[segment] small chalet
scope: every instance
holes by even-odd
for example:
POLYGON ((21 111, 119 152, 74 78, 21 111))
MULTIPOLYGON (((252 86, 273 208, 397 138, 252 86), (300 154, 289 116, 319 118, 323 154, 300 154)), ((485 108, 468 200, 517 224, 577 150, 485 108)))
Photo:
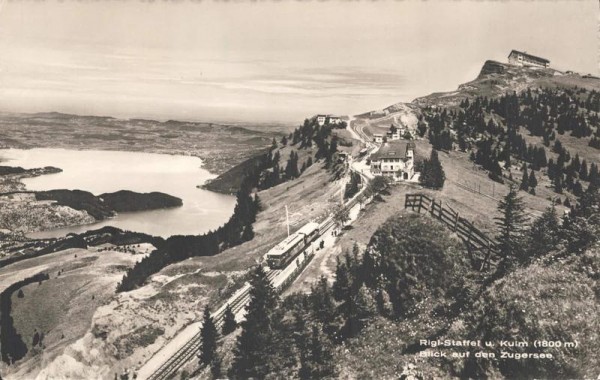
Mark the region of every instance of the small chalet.
POLYGON ((508 60, 510 64, 522 66, 531 66, 547 68, 550 66, 550 61, 544 58, 539 57, 523 52, 512 50, 508 56, 508 60))
POLYGON ((317 122, 319 125, 320 126, 324 125, 327 118, 327 115, 317 115, 316 118, 317 122))
POLYGON ((403 137, 406 131, 406 129, 403 125, 399 124, 393 123, 390 127, 388 132, 386 133, 387 139, 388 141, 399 140, 403 137))
POLYGON ((339 116, 329 115, 320 114, 316 116, 317 124, 318 122, 319 126, 323 126, 325 124, 339 124, 343 121, 342 120, 339 116))
POLYGON ((385 143, 381 146, 379 150, 370 157, 370 170, 373 175, 380 175, 389 177, 396 181, 403 180, 410 180, 414 175, 414 154, 415 146, 413 142, 399 140, 401 141, 393 141, 385 143))
POLYGON ((373 134, 373 141, 376 143, 383 143, 384 139, 384 135, 382 134, 373 134))

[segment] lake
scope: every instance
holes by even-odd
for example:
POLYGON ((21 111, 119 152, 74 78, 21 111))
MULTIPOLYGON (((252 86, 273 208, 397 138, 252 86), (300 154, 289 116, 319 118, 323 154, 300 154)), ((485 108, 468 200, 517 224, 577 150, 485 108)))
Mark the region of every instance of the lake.
POLYGON ((31 178, 22 179, 28 190, 76 189, 88 191, 96 195, 121 190, 129 190, 139 192, 159 191, 181 198, 184 206, 176 208, 128 213, 121 213, 113 218, 89 225, 69 227, 28 234, 31 238, 42 238, 63 236, 71 231, 77 233, 110 225, 121 229, 135 231, 163 237, 180 234, 201 234, 217 228, 226 222, 232 214, 236 202, 235 197, 196 188, 196 186, 216 176, 201 168, 202 160, 196 157, 135 152, 79 150, 37 148, 28 150, 12 149, 0 150, 0 165, 19 166, 29 169, 38 167, 51 166, 61 168, 64 172, 31 178))

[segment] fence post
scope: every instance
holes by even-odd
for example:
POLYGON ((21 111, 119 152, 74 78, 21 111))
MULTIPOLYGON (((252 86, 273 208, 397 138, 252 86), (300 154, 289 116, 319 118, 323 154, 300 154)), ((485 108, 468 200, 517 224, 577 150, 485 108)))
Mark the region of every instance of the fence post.
POLYGON ((454 232, 458 231, 457 230, 457 227, 459 218, 459 214, 457 213, 455 213, 454 229, 453 227, 454 232))
POLYGON ((418 211, 419 215, 421 213, 423 198, 421 194, 419 194, 419 204, 418 211))
POLYGON ((492 244, 488 245, 488 249, 485 257, 481 265, 480 271, 484 271, 483 270, 485 267, 487 271, 488 270, 490 269, 489 259, 491 255, 491 245, 492 244))
POLYGON ((469 246, 471 246, 472 230, 471 226, 469 225, 468 224, 469 234, 468 232, 468 237, 467 241, 469 246))

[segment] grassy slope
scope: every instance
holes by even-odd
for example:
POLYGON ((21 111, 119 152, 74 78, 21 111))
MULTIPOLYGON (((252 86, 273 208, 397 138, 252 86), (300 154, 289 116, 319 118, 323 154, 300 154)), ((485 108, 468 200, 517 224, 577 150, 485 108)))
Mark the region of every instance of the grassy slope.
MULTIPOLYGON (((498 216, 497 203, 508 191, 508 184, 502 185, 488 179, 487 172, 472 164, 466 153, 456 152, 445 153, 440 151, 439 156, 446 174, 445 187, 440 191, 425 189, 417 184, 398 184, 392 187, 389 195, 383 196, 383 202, 374 202, 368 205, 352 228, 343 232, 336 246, 317 256, 289 291, 308 291, 313 281, 323 275, 333 278, 337 256, 345 250, 350 250, 356 241, 361 247, 365 247, 378 226, 390 217, 404 211, 405 194, 410 193, 426 193, 454 210, 490 236, 495 235, 495 224, 494 217, 498 216), (466 190, 460 185, 469 186, 474 192, 466 190)), ((539 216, 551 203, 550 198, 555 196, 546 177, 539 182, 536 196, 523 192, 518 193, 523 197, 530 219, 539 216)), ((428 157, 432 146, 424 140, 417 140, 416 144, 417 148, 417 157, 428 157)), ((515 179, 520 180, 520 168, 514 167, 513 174, 515 179)), ((557 206, 560 214, 567 209, 561 206, 557 206)))
MULTIPOLYGON (((243 282, 246 271, 272 247, 286 236, 284 205, 288 205, 294 230, 310 220, 319 217, 338 200, 339 185, 330 182, 330 174, 323 169, 321 163, 316 163, 299 178, 259 193, 263 206, 263 211, 259 213, 254 228, 256 236, 253 240, 212 257, 197 257, 169 266, 151 278, 146 286, 131 292, 114 295, 114 284, 105 287, 110 296, 103 300, 103 305, 96 308, 90 306, 91 320, 84 318, 86 327, 78 331, 79 342, 69 341, 69 348, 60 358, 49 357, 45 372, 57 376, 67 374, 60 369, 68 362, 74 368, 95 368, 98 373, 108 377, 125 367, 137 368, 184 326, 200 318, 204 304, 215 304, 225 295, 243 282), (165 334, 139 337, 141 326, 153 333, 163 328, 165 334), (82 354, 86 352, 96 352, 93 356, 82 354)), ((31 360, 22 365, 33 375, 40 369, 33 364, 36 360, 31 360)), ((123 276, 121 271, 112 279, 115 283, 123 276)), ((304 160, 308 152, 300 152, 300 163, 304 160)), ((30 336, 31 327, 24 327, 26 336, 30 336)), ((289 155, 290 148, 285 148, 282 156, 289 155)), ((62 319, 66 317, 67 310, 63 310, 62 319)), ((54 278, 49 284, 58 283, 54 278)), ((75 290, 69 288, 65 294, 75 290)))
MULTIPOLYGON (((65 348, 79 339, 90 329, 93 314, 99 306, 109 301, 113 295, 116 284, 121 278, 125 270, 141 257, 112 250, 101 252, 94 250, 70 249, 63 251, 16 263, 0 269, 0 287, 4 288, 9 284, 36 273, 42 272, 50 274, 50 279, 39 285, 35 283, 22 288, 25 298, 19 298, 14 295, 12 300, 13 306, 12 315, 15 322, 15 327, 29 348, 30 352, 26 358, 15 367, 11 367, 11 372, 18 378, 32 377, 45 363, 39 359, 50 360, 60 355, 65 348), (31 352, 31 340, 35 330, 45 333, 44 343, 45 347, 42 356, 38 347, 31 352)), ((1 373, 7 374, 8 370, 1 373)))

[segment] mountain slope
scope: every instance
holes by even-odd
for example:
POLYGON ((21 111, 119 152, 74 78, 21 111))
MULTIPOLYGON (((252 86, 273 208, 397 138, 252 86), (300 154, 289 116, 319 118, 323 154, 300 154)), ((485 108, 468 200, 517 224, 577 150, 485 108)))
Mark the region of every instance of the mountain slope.
POLYGON ((373 125, 384 125, 388 127, 391 122, 401 121, 410 128, 416 127, 416 122, 404 122, 412 119, 410 112, 415 116, 419 116, 421 108, 429 106, 446 107, 458 106, 461 100, 479 96, 496 97, 511 91, 521 92, 528 88, 561 87, 572 87, 576 86, 590 90, 600 90, 600 79, 589 75, 583 75, 575 73, 564 73, 551 68, 522 67, 496 61, 488 60, 484 64, 477 78, 472 81, 459 85, 457 90, 448 92, 439 92, 414 99, 411 103, 396 103, 380 110, 376 110, 355 116, 360 121, 365 121, 373 125))

